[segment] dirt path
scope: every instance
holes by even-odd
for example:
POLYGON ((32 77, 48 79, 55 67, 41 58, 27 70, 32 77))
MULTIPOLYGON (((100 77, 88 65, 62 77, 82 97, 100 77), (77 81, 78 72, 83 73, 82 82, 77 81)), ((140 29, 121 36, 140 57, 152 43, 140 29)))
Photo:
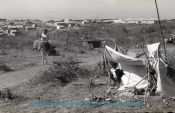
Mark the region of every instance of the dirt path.
POLYGON ((92 69, 100 62, 103 60, 102 54, 97 54, 93 55, 79 56, 78 58, 80 61, 81 62, 83 63, 80 65, 84 66, 87 66, 92 69))
MULTIPOLYGON (((0 74, 0 89, 6 87, 14 86, 20 83, 27 81, 31 79, 35 76, 38 75, 39 72, 43 71, 48 69, 51 65, 45 65, 47 66, 31 67, 27 68, 23 70, 16 71, 2 74, 0 74)), ((85 66, 91 66, 92 69, 101 59, 102 58, 100 54, 95 54, 97 55, 85 55, 81 56, 83 55, 78 56, 78 60, 79 58, 80 62, 84 62, 80 65, 85 66)), ((63 59, 59 56, 55 56, 51 57, 50 55, 49 60, 49 64, 51 64, 55 61, 60 61, 58 60, 63 59)))
POLYGON ((0 75, 0 89, 6 87, 8 87, 16 85, 23 82, 27 81, 31 79, 35 76, 41 71, 48 69, 49 67, 47 64, 46 66, 38 67, 34 67, 25 69, 21 71, 12 72, 6 73, 0 75))

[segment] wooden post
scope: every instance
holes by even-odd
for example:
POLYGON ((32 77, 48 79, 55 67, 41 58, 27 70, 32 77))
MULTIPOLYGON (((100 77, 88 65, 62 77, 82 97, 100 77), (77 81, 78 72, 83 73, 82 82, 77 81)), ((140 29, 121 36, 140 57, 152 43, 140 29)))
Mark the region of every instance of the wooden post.
POLYGON ((157 13, 159 23, 160 31, 161 34, 164 47, 165 59, 167 64, 168 59, 167 61, 167 58, 166 49, 166 45, 163 33, 162 29, 162 25, 161 24, 159 12, 157 2, 157 0, 155 0, 155 2, 157 13))
POLYGON ((68 31, 66 31, 66 39, 67 51, 69 49, 68 36, 68 31))

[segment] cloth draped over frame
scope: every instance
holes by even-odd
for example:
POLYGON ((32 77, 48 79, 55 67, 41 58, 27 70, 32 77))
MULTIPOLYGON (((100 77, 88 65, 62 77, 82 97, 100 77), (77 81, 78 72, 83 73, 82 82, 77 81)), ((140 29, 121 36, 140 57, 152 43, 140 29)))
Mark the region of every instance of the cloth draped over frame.
POLYGON ((157 61, 156 62, 158 63, 153 63, 154 65, 152 66, 156 68, 157 78, 157 92, 158 92, 162 95, 169 96, 167 97, 175 98, 175 70, 172 68, 167 65, 169 64, 167 64, 163 61, 162 56, 163 56, 165 55, 161 55, 162 53, 160 55, 159 49, 160 51, 160 43, 153 43, 155 44, 147 45, 147 46, 149 54, 149 58, 154 58, 153 62, 157 61))
MULTIPOLYGON (((173 98, 175 98, 175 70, 169 67, 162 59, 158 53, 159 53, 159 51, 160 43, 153 43, 155 44, 151 44, 147 45, 148 55, 150 62, 150 63, 155 70, 156 71, 157 83, 157 92, 158 92, 163 95, 173 98)), ((123 69, 125 74, 122 78, 123 84, 124 85, 120 87, 119 90, 123 90, 128 87, 132 87, 144 77, 147 73, 145 66, 145 61, 142 59, 134 58, 123 54, 118 52, 111 48, 107 46, 105 46, 105 50, 107 54, 106 53, 107 58, 111 60, 116 63, 120 63, 122 71, 123 69)), ((135 87, 137 88, 145 88, 148 84, 149 83, 145 80, 144 80, 135 87)))
MULTIPOLYGON (((112 61, 116 63, 119 63, 121 67, 121 68, 124 72, 124 74, 122 78, 123 86, 120 87, 119 90, 124 90, 129 87, 132 87, 140 81, 147 73, 146 74, 146 69, 144 64, 145 64, 143 59, 140 59, 128 56, 118 52, 111 48, 107 46, 105 46, 106 50, 106 57, 112 61)), ((145 80, 144 80, 135 87, 139 89, 141 88, 145 88, 146 87, 148 82, 145 80)))

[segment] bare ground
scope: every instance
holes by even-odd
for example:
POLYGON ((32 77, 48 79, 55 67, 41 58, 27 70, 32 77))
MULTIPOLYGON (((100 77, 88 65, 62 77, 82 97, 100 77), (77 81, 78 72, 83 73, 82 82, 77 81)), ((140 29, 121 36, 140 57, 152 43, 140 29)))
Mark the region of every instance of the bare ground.
MULTIPOLYGON (((115 107, 102 106, 96 107, 57 107, 59 106, 51 107, 35 107, 30 104, 33 102, 40 101, 53 102, 81 101, 80 102, 88 101, 84 98, 88 98, 92 95, 101 96, 106 96, 112 98, 115 102, 143 101, 144 97, 142 96, 128 96, 130 97, 115 95, 116 94, 111 95, 107 95, 107 89, 106 81, 107 77, 101 77, 96 79, 94 87, 90 87, 88 76, 84 78, 79 78, 79 79, 65 86, 62 86, 58 83, 35 84, 34 84, 29 80, 38 75, 39 72, 47 69, 51 65, 41 67, 39 63, 37 66, 23 69, 15 72, 6 73, 0 75, 0 81, 1 85, 0 88, 5 87, 9 87, 12 89, 12 93, 18 96, 18 97, 12 100, 2 99, 0 101, 0 111, 3 113, 104 113, 127 112, 145 112, 149 111, 154 112, 160 112, 175 111, 175 102, 173 99, 163 98, 160 96, 153 96, 149 97, 148 101, 148 105, 141 107, 123 107, 119 106, 115 107)), ((88 66, 92 68, 101 60, 102 56, 101 54, 96 54, 92 53, 94 54, 82 55, 77 56, 81 62, 85 62, 81 66, 88 66)), ((61 59, 61 57, 54 56, 49 58, 50 63, 61 59)), ((112 91, 115 92, 115 89, 112 91)))

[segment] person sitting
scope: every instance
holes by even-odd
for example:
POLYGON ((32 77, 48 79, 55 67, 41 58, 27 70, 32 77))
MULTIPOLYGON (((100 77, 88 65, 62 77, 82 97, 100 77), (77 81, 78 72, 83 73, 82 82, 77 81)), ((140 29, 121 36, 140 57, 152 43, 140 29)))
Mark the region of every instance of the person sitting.
POLYGON ((122 82, 122 80, 121 79, 124 74, 123 70, 121 70, 119 64, 117 63, 111 62, 111 67, 112 65, 110 77, 114 84, 112 85, 121 84, 122 82))

